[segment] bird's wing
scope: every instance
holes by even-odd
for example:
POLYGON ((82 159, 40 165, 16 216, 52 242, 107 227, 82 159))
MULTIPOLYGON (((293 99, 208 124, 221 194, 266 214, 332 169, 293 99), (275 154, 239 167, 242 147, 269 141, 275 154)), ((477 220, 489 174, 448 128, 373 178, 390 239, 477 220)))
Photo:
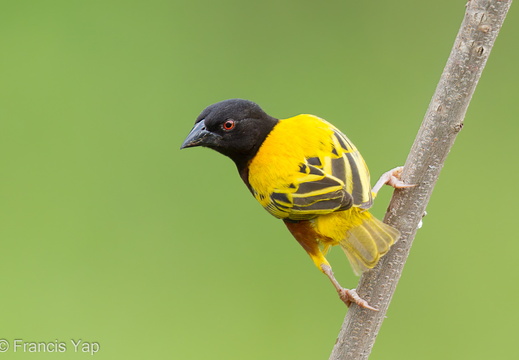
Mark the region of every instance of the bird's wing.
POLYGON ((271 214, 279 218, 295 220, 305 220, 336 211, 345 210, 353 206, 367 209, 372 205, 372 199, 368 169, 363 159, 358 151, 345 135, 335 128, 332 137, 332 144, 331 151, 321 153, 317 156, 308 157, 299 164, 299 171, 293 182, 275 190, 270 194, 270 198, 265 207, 271 214))

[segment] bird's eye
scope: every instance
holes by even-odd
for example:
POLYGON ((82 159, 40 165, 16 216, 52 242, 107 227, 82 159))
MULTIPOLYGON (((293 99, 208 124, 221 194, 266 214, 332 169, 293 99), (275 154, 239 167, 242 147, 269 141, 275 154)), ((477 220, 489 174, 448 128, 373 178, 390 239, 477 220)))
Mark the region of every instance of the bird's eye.
POLYGON ((235 123, 234 120, 228 120, 224 122, 222 126, 224 130, 228 131, 233 129, 235 127, 235 123))

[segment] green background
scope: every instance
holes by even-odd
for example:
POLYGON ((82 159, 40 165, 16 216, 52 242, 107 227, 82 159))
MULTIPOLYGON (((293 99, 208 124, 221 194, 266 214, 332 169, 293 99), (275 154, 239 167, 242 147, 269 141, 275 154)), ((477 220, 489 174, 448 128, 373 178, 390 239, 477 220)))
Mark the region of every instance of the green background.
MULTIPOLYGON (((208 149, 178 150, 198 114, 207 104, 237 96, 258 102, 269 114, 281 118, 308 112, 329 119, 353 140, 369 164, 373 178, 392 167, 403 164, 446 61, 464 13, 465 0, 413 1, 152 1, 4 1, 0 2, 0 339, 66 343, 66 353, 25 353, 9 349, 0 359, 80 359, 91 355, 74 352, 70 339, 100 343, 97 359, 328 359, 346 310, 325 277, 320 274, 280 221, 273 218, 258 205, 241 182, 231 161, 208 149)), ((371 359, 510 359, 518 357, 517 334, 519 283, 517 220, 517 157, 519 58, 517 12, 512 8, 492 53, 467 114, 465 125, 443 170, 373 353, 371 359)), ((329 256, 339 281, 352 288, 358 282, 341 250, 334 249, 329 256)), ((372 211, 381 218, 392 191, 385 187, 372 211)))

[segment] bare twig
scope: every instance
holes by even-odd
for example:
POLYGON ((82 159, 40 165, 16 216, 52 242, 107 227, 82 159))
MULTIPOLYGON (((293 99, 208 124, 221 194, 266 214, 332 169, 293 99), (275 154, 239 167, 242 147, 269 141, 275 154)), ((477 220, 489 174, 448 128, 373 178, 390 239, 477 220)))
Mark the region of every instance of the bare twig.
POLYGON ((358 289, 359 295, 381 311, 370 311, 353 305, 348 312, 329 360, 359 360, 368 358, 401 274, 419 224, 425 210, 441 169, 457 135, 463 126, 463 121, 470 101, 499 31, 511 4, 511 0, 472 0, 467 3, 466 14, 440 80, 406 162, 402 177, 408 184, 418 184, 413 188, 395 191, 384 220, 400 230, 402 235, 399 241, 374 269, 365 273, 361 278, 358 289))

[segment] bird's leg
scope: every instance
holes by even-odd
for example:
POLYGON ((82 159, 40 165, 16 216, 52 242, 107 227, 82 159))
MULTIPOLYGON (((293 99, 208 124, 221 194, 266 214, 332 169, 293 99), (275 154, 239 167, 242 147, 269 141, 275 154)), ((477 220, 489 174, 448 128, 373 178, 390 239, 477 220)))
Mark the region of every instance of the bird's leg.
POLYGON ((379 310, 369 305, 369 303, 358 295, 355 289, 347 289, 342 287, 335 278, 331 267, 329 265, 321 264, 321 269, 324 274, 328 276, 333 285, 336 289, 342 301, 349 307, 352 302, 363 308, 369 309, 375 311, 379 310))
POLYGON ((400 179, 401 174, 404 166, 400 166, 393 169, 383 174, 372 189, 372 194, 374 198, 383 185, 389 185, 396 189, 408 188, 416 186, 416 184, 407 184, 400 179))
POLYGON ((347 289, 342 287, 334 277, 331 266, 324 256, 319 247, 319 244, 317 240, 318 236, 308 221, 301 221, 295 222, 285 221, 286 226, 311 258, 314 263, 330 280, 337 291, 341 300, 349 307, 353 303, 370 310, 378 311, 379 310, 369 305, 367 301, 363 300, 357 293, 355 289, 347 289))

